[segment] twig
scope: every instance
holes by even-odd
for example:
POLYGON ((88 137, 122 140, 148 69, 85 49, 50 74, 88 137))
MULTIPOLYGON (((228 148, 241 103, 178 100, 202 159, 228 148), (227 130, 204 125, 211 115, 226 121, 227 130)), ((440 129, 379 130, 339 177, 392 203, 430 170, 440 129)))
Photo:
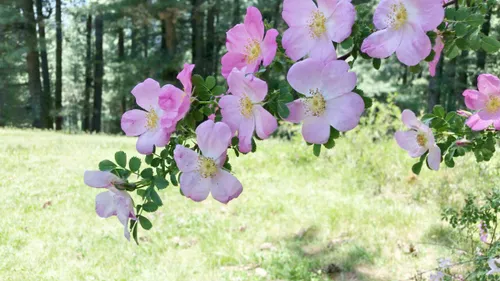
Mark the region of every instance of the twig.
POLYGON ((458 1, 455 0, 453 1, 448 2, 442 6, 445 8, 452 5, 457 5, 458 7, 458 1))
POLYGON ((348 53, 342 56, 337 58, 337 60, 345 60, 351 56, 351 52, 348 53))

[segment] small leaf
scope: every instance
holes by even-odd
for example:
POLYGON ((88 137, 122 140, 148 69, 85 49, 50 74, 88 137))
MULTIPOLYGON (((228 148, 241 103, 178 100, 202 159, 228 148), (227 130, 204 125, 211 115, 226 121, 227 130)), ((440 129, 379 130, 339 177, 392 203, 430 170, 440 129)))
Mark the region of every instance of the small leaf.
POLYGON ((467 32, 467 26, 463 23, 457 23, 455 27, 455 32, 456 36, 460 38, 461 37, 465 36, 467 32))
POLYGON ((480 14, 473 14, 469 16, 468 16, 465 21, 468 24, 473 27, 478 27, 482 25, 485 20, 484 16, 480 14))
POLYGON ((354 38, 350 37, 348 38, 342 42, 341 43, 342 48, 348 50, 346 49, 350 49, 353 45, 353 39, 354 38))
POLYGON ((152 154, 150 154, 146 156, 145 159, 146 164, 150 165, 152 160, 154 159, 154 155, 152 154))
POLYGON ((163 203, 160 196, 159 195, 154 188, 151 188, 150 191, 150 196, 152 200, 156 205, 161 206, 163 205, 163 203))
POLYGON ((146 230, 150 230, 152 228, 152 224, 149 219, 148 219, 145 217, 141 215, 138 217, 141 227, 142 225, 142 228, 146 230))
POLYGON ((416 163, 412 166, 412 170, 414 174, 419 175, 421 171, 423 165, 423 161, 420 161, 416 163))
POLYGON ((126 153, 122 151, 119 151, 115 153, 115 160, 118 165, 124 168, 126 168, 127 162, 127 158, 126 153))
POLYGON ((422 66, 419 64, 412 66, 409 67, 410 72, 415 73, 420 73, 422 70, 422 66))
POLYGON ((211 76, 209 76, 206 78, 205 85, 206 87, 211 90, 211 89, 215 87, 216 83, 216 81, 215 77, 211 76))
POLYGON ((482 42, 481 46, 483 50, 489 53, 493 53, 498 51, 500 48, 500 42, 496 39, 492 37, 489 37, 485 36, 482 38, 482 42))
POLYGON ((439 117, 440 117, 444 118, 446 113, 446 112, 443 106, 439 105, 435 105, 433 109, 433 114, 439 117))
POLYGON ((168 187, 169 183, 166 179, 160 176, 156 176, 154 181, 155 185, 159 190, 164 189, 168 187))
POLYGON ((336 129, 330 126, 330 138, 334 139, 338 139, 340 136, 340 132, 336 129))
POLYGON ((151 164, 149 164, 153 167, 157 167, 161 164, 162 160, 161 158, 154 158, 151 162, 151 164))
POLYGON ((141 160, 140 159, 136 157, 132 157, 129 161, 129 167, 131 171, 136 172, 140 169, 141 164, 141 160))
POLYGON ((226 89, 222 86, 215 86, 217 87, 213 88, 212 93, 214 96, 218 96, 225 93, 226 91, 226 89))
POLYGON ((178 186, 178 182, 176 176, 176 174, 175 173, 171 173, 170 176, 170 181, 174 186, 178 186))
POLYGON ((324 147, 328 149, 332 149, 335 145, 335 141, 330 135, 330 137, 327 143, 324 144, 324 147))
POLYGON ((314 144, 313 147, 313 154, 317 157, 319 157, 321 152, 321 145, 319 144, 314 144))
POLYGON ((371 98, 363 96, 362 97, 365 107, 365 109, 367 109, 371 107, 373 103, 371 98))
POLYGON ((372 61, 373 67, 377 70, 379 70, 381 65, 381 59, 377 58, 374 58, 372 61))
POLYGON ((112 170, 117 167, 116 164, 109 160, 104 160, 99 163, 99 170, 102 171, 108 171, 112 170))
POLYGON ((201 76, 197 74, 192 76, 192 84, 196 86, 196 87, 200 87, 204 86, 205 83, 203 77, 201 77, 201 76))
POLYGON ((254 153, 257 151, 257 146, 254 138, 252 138, 252 142, 251 143, 252 147, 251 152, 254 153))
POLYGON ((468 48, 468 40, 464 38, 458 38, 456 41, 456 43, 457 47, 461 49, 462 50, 467 50, 468 48))
POLYGON ((153 169, 151 168, 147 168, 143 170, 140 175, 141 175, 142 178, 147 179, 153 178, 153 169))
POLYGON ((153 202, 148 202, 143 205, 143 210, 147 212, 156 212, 154 211, 158 210, 158 206, 153 202))
POLYGON ((290 111, 288 107, 285 103, 278 103, 278 113, 280 116, 280 117, 284 119, 288 117, 290 113, 290 111))

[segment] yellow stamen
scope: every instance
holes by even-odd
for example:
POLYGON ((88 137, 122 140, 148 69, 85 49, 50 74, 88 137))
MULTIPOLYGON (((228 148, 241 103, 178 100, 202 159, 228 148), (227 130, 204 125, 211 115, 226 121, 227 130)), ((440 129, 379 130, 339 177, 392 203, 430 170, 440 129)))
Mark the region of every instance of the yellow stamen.
POLYGON ((207 178, 212 178, 216 175, 217 171, 217 166, 214 160, 206 157, 200 156, 199 160, 198 161, 198 169, 202 177, 207 178))
POLYGON ((311 17, 311 19, 309 23, 309 27, 311 34, 312 38, 318 38, 323 34, 326 32, 326 19, 323 13, 319 11, 314 11, 311 17))
POLYGON ((324 113, 326 109, 326 102, 323 96, 320 92, 318 88, 314 90, 310 90, 311 97, 307 98, 306 103, 307 107, 307 111, 314 116, 322 116, 324 113))
POLYGON ((496 96, 491 96, 489 100, 486 105, 486 111, 490 113, 493 113, 499 110, 500 108, 500 98, 496 96))
POLYGON ((396 30, 400 29, 407 21, 408 19, 408 14, 405 6, 401 3, 398 4, 393 4, 391 7, 391 12, 388 19, 388 25, 390 26, 396 30))
POLYGON ((260 57, 261 53, 261 48, 260 43, 258 40, 254 39, 254 40, 249 42, 246 46, 245 48, 246 52, 246 62, 248 63, 252 63, 254 62, 260 57))
POLYGON ((417 142, 419 146, 423 147, 425 146, 427 142, 427 139, 425 135, 426 134, 420 133, 417 136, 417 142))
POLYGON ((240 100, 240 107, 241 113, 244 117, 248 118, 251 117, 251 116, 253 112, 253 104, 251 100, 246 96, 240 100))
POLYGON ((159 118, 155 110, 153 109, 151 109, 146 115, 147 121, 147 125, 145 126, 149 129, 153 129, 156 128, 159 120, 159 118))

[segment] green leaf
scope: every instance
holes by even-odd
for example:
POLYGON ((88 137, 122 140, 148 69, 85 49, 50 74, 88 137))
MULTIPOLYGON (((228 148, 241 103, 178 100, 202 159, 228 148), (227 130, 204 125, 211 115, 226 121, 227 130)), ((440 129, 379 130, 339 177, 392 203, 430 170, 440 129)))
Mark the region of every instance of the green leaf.
POLYGON ((158 206, 153 202, 148 202, 143 205, 143 210, 147 212, 155 212, 158 208, 158 206))
POLYGON ((342 42, 341 41, 341 46, 342 48, 348 50, 346 49, 350 49, 353 45, 353 39, 354 38, 350 37, 348 38, 342 42))
POLYGON ((381 59, 377 58, 374 58, 372 61, 373 67, 377 70, 379 70, 381 65, 381 59))
POLYGON ((115 153, 115 160, 118 165, 124 168, 126 168, 127 162, 127 158, 126 153, 122 151, 119 151, 115 153))
POLYGON ((493 53, 498 51, 500 48, 500 42, 496 39, 492 37, 489 37, 485 36, 482 38, 482 42, 481 46, 483 50, 489 53, 493 53))
POLYGON ((152 224, 149 219, 148 219, 145 217, 141 215, 138 217, 141 227, 142 225, 142 228, 146 230, 150 230, 152 228, 152 224))
POLYGON ((419 175, 421 171, 423 165, 423 161, 420 161, 416 163, 412 166, 412 171, 414 174, 419 175))
POLYGON ((239 142, 239 138, 237 137, 233 137, 231 141, 232 146, 237 146, 239 142))
POLYGON ((252 147, 251 152, 254 153, 257 151, 257 146, 254 138, 252 138, 252 142, 251 143, 252 147))
POLYGON ((436 54, 434 50, 431 50, 431 52, 425 59, 426 62, 429 62, 433 60, 436 54))
POLYGON ((457 46, 457 47, 462 50, 467 50, 468 48, 468 40, 464 38, 459 38, 455 41, 457 46))
POLYGON ((137 189, 136 191, 137 195, 138 195, 143 198, 146 196, 146 190, 142 189, 137 189))
POLYGON ((451 42, 445 46, 444 50, 445 56, 451 59, 452 59, 456 57, 460 54, 460 50, 456 45, 455 41, 453 41, 451 42))
POLYGON ((138 228, 137 223, 139 222, 131 220, 130 219, 131 225, 131 227, 135 225, 136 226, 132 228, 132 234, 133 238, 137 245, 139 245, 138 238, 138 228))
POLYGON ((160 176, 156 176, 154 181, 155 185, 159 190, 164 189, 168 187, 169 183, 166 179, 160 176))
POLYGON ((215 77, 211 76, 209 76, 206 78, 205 85, 206 87, 211 90, 211 89, 215 87, 216 83, 216 81, 215 77))
POLYGON ((222 86, 215 86, 217 87, 213 88, 212 93, 214 96, 218 96, 225 93, 226 91, 226 89, 222 86))
POLYGON ((433 114, 439 117, 440 117, 444 118, 446 113, 446 112, 443 106, 439 105, 435 105, 433 109, 433 114))
POLYGON ((149 164, 153 167, 157 167, 161 164, 162 160, 161 158, 154 158, 151 162, 151 164, 149 164))
POLYGON ((460 38, 461 37, 465 36, 467 32, 467 26, 463 23, 457 23, 455 27, 455 32, 456 36, 460 38))
POLYGON ((153 178, 153 169, 151 168, 147 168, 143 170, 140 175, 141 175, 141 177, 145 179, 149 179, 153 178))
POLYGON ((192 84, 196 87, 203 87, 205 83, 205 82, 202 76, 201 76, 197 74, 192 76, 192 84))
POLYGON ((154 159, 154 155, 152 154, 150 154, 146 156, 145 159, 146 164, 150 165, 152 160, 154 159))
POLYGON ((168 149, 164 149, 160 154, 160 157, 163 159, 167 159, 169 155, 169 153, 168 149))
POLYGON ((280 95, 278 99, 281 103, 289 103, 293 101, 293 95, 289 93, 287 88, 282 88, 284 89, 280 89, 280 95))
POLYGON ((373 103, 372 99, 368 97, 362 96, 363 102, 364 100, 365 108, 366 109, 371 107, 373 103))
POLYGON ((159 195, 154 188, 151 188, 150 191, 150 196, 152 200, 156 205, 161 206, 163 205, 163 203, 159 195))
POLYGON ((332 149, 335 145, 335 142, 334 137, 333 139, 331 135, 327 143, 324 144, 324 147, 328 149, 332 149))
POLYGON ((129 161, 129 167, 131 171, 136 172, 140 169, 141 164, 141 160, 140 159, 136 157, 132 157, 129 161))
POLYGON ((409 67, 410 72, 415 73, 420 73, 422 70, 422 66, 419 64, 412 66, 409 67))
POLYGON ((469 36, 468 37, 468 44, 471 49, 476 51, 480 49, 481 47, 481 39, 479 31, 479 29, 477 29, 469 36))
POLYGON ((171 173, 170 176, 170 181, 174 186, 178 186, 178 182, 176 176, 176 174, 175 173, 171 173))
POLYGON ((469 16, 468 16, 465 21, 468 24, 473 27, 478 27, 482 25, 485 20, 484 16, 480 14, 473 14, 469 16))
POLYGON ((319 144, 314 144, 313 147, 313 154, 317 157, 319 157, 321 152, 321 145, 319 144))
POLYGON ((278 103, 278 114, 284 119, 288 117, 290 113, 288 106, 284 103, 278 103))
POLYGON ((109 160, 104 160, 99 163, 99 170, 102 171, 108 171, 112 170, 117 167, 116 164, 109 160))
POLYGON ((330 138, 334 139, 338 139, 340 136, 340 132, 336 129, 330 126, 330 138))

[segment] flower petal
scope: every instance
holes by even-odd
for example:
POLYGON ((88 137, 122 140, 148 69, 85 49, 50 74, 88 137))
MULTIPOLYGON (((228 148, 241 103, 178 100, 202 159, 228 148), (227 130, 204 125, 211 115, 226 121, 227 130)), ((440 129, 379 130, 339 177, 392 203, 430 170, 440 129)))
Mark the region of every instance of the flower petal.
POLYGON ((143 134, 147 129, 147 112, 142 110, 134 109, 126 112, 122 115, 121 122, 121 127, 127 136, 137 136, 143 134))
POLYGON ((435 29, 444 21, 445 12, 441 2, 434 0, 405 0, 407 6, 408 4, 407 10, 411 12, 408 13, 409 21, 418 23, 420 25, 424 32, 430 31, 435 29))
POLYGON ((493 75, 489 74, 480 74, 478 78, 478 90, 482 93, 488 95, 493 95, 500 96, 500 82, 499 78, 493 75))
POLYGON ((257 136, 261 139, 266 139, 277 129, 278 125, 276 118, 272 115, 260 105, 255 105, 253 111, 255 119, 256 132, 257 136))
POLYGON ((226 204, 233 199, 237 198, 242 192, 243 188, 240 182, 235 176, 228 172, 220 169, 216 175, 212 180, 211 194, 213 198, 222 203, 226 204))
POLYGON ((325 117, 308 116, 304 121, 302 128, 302 134, 305 140, 310 143, 317 144, 323 144, 327 142, 329 138, 330 134, 330 125, 325 117))
POLYGON ((184 67, 182 71, 177 75, 177 79, 180 80, 184 88, 184 92, 188 94, 189 95, 191 95, 192 89, 192 73, 195 66, 194 64, 184 64, 184 67))
POLYGON ((427 148, 420 146, 417 141, 417 137, 418 133, 413 130, 409 130, 411 131, 397 131, 395 134, 395 138, 398 144, 402 149, 407 150, 409 155, 414 158, 419 157, 424 154, 427 150, 427 148))
POLYGON ((310 96, 310 89, 321 89, 321 73, 323 69, 323 65, 320 61, 313 59, 307 59, 302 61, 295 63, 290 69, 287 75, 287 80, 294 89, 298 92, 307 96, 310 96))
POLYGON ((115 175, 109 172, 105 171, 85 171, 84 174, 84 183, 88 186, 96 188, 107 188, 113 186, 113 183, 123 183, 124 181, 115 175))
POLYGON ((163 87, 162 88, 158 100, 159 107, 163 110, 169 112, 173 112, 173 111, 177 112, 182 102, 185 92, 170 84, 163 87))
POLYGON ((158 99, 160 92, 160 84, 156 81, 148 77, 144 82, 140 83, 136 86, 134 88, 131 92, 136 98, 136 102, 139 106, 148 111, 152 108, 157 107, 158 103, 158 99))
POLYGON ((152 154, 155 146, 160 147, 164 147, 169 142, 170 138, 170 134, 165 131, 164 129, 159 129, 155 131, 148 131, 139 137, 136 144, 136 148, 139 153, 146 155, 152 154))
POLYGON ((207 120, 198 126, 196 130, 197 140, 198 145, 200 149, 205 157, 209 157, 215 159, 219 158, 227 149, 231 141, 232 136, 231 131, 228 125, 222 122, 215 123, 211 120, 207 120))
POLYGON ((308 25, 308 20, 309 22, 311 16, 314 11, 317 11, 317 7, 312 0, 285 0, 283 3, 283 9, 282 16, 286 23, 291 27, 300 26, 304 26, 308 25))
POLYGON ((364 102, 362 98, 356 93, 350 92, 327 101, 326 109, 327 119, 330 125, 339 131, 343 132, 348 131, 356 127, 359 123, 360 118, 364 110, 364 102))
POLYGON ((243 153, 247 153, 251 151, 252 147, 252 139, 255 129, 255 120, 253 116, 249 117, 251 118, 242 118, 238 131, 239 144, 238 145, 239 151, 243 153))
POLYGON ((418 120, 414 112, 410 110, 406 109, 402 111, 402 121, 408 128, 413 129, 418 129, 424 124, 419 120, 418 120))
POLYGON ((241 113, 240 102, 241 104, 241 97, 236 96, 232 95, 224 95, 219 101, 219 105, 221 109, 222 118, 222 122, 226 123, 231 129, 233 135, 239 127, 240 122, 243 117, 241 113))
POLYGON ((260 11, 256 8, 251 6, 247 8, 247 12, 244 21, 244 25, 247 31, 251 38, 256 39, 261 42, 264 36, 264 25, 260 11))
POLYGON ((227 37, 226 42, 226 47, 229 53, 233 52, 242 54, 246 54, 246 50, 245 48, 248 41, 251 40, 251 36, 248 33, 246 28, 244 24, 237 24, 237 25, 230 29, 226 34, 227 37))
POLYGON ((442 40, 442 36, 440 35, 439 34, 436 38, 434 47, 433 48, 433 49, 435 53, 433 60, 430 62, 429 63, 429 70, 431 77, 434 77, 436 73, 436 69, 441 57, 441 54, 444 48, 444 44, 442 40))
POLYGON ((326 33, 319 38, 317 39, 316 40, 312 48, 309 53, 310 57, 317 58, 327 58, 331 56, 331 54, 336 52, 332 42, 327 36, 326 33))
MULTIPOLYGON (((299 60, 310 52, 317 40, 310 39, 310 31, 308 27, 304 26, 294 26, 296 27, 291 27, 284 32, 282 40, 282 44, 286 54, 288 57, 295 61, 299 60)), ((307 0, 303 2, 310 2, 307 0)))
POLYGON ((361 51, 367 54, 371 57, 376 58, 386 58, 392 55, 396 50, 399 46, 401 42, 402 34, 400 31, 395 31, 391 29, 384 29, 376 32, 368 36, 363 42, 361 47, 361 51))
POLYGON ((387 28, 392 16, 393 16, 394 5, 399 5, 400 1, 398 0, 381 0, 377 6, 375 10, 373 18, 373 22, 376 28, 380 30, 383 29, 387 28))
POLYGON ((334 60, 324 67, 321 75, 322 83, 322 92, 324 96, 328 99, 337 97, 343 94, 351 92, 356 86, 357 80, 356 73, 352 72, 348 72, 350 68, 346 62, 342 60, 334 60))
POLYGON ((465 98, 465 103, 468 108, 474 110, 479 110, 485 108, 487 103, 489 99, 488 95, 485 94, 481 92, 474 90, 466 90, 462 93, 465 98))
POLYGON ((252 102, 261 102, 265 97, 267 95, 268 87, 266 82, 252 75, 245 75, 245 73, 234 68, 230 75, 228 77, 229 92, 236 96, 241 97, 248 96, 252 102))
POLYGON ((231 72, 234 68, 241 69, 245 67, 247 65, 246 60, 246 55, 240 53, 234 52, 228 52, 222 57, 221 61, 222 67, 221 72, 224 78, 227 78, 231 72))
POLYGON ((263 65, 266 66, 270 65, 274 59, 276 54, 277 48, 277 44, 276 39, 279 34, 279 32, 275 29, 271 29, 266 32, 266 33, 265 37, 261 45, 263 58, 263 65))
POLYGON ((191 172, 195 170, 196 170, 198 163, 198 153, 181 145, 176 145, 176 147, 174 151, 174 158, 177 165, 177 166, 181 172, 191 172))
POLYGON ((421 27, 415 24, 406 24, 403 28, 401 43, 397 49, 396 52, 399 61, 409 66, 413 66, 416 65, 427 57, 431 52, 432 47, 431 42, 427 34, 423 31, 421 27))
POLYGON ((184 196, 193 200, 194 201, 199 202, 204 200, 207 198, 210 191, 211 183, 210 178, 203 178, 198 172, 194 171, 192 172, 182 173, 180 179, 180 187, 184 196))
POLYGON ((493 122, 493 120, 484 120, 480 118, 479 114, 475 113, 477 114, 475 114, 468 118, 465 124, 470 127, 473 131, 481 131, 489 127, 493 122))
POLYGON ((300 123, 305 117, 305 104, 304 106, 302 99, 298 99, 290 103, 287 103, 287 106, 290 112, 289 116, 284 120, 294 123, 300 123))
POLYGON ((113 216, 117 214, 117 211, 114 197, 114 193, 110 191, 106 191, 97 195, 95 201, 95 208, 97 215, 103 218, 107 218, 113 216))
MULTIPOLYGON (((351 34, 352 30, 352 26, 354 25, 356 15, 356 11, 353 5, 349 1, 341 0, 337 2, 337 3, 333 12, 326 22, 326 26, 328 33, 329 40, 339 43, 343 41, 348 38, 351 34)), ((336 2, 334 1, 328 0, 328 2, 336 2)))
POLYGON ((440 148, 436 145, 433 146, 433 147, 429 149, 429 153, 427 158, 427 162, 429 166, 432 170, 439 170, 439 168, 441 160, 441 152, 440 148))

